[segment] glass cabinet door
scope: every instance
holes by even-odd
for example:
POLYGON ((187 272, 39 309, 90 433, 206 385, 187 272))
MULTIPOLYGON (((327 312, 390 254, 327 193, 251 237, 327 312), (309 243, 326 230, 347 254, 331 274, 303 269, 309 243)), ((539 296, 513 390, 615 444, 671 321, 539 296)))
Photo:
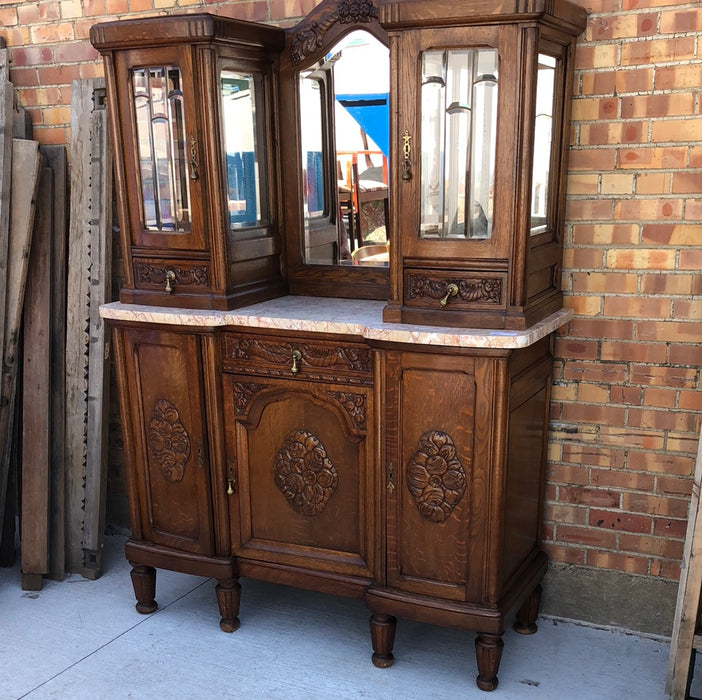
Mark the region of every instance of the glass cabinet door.
POLYGON ((420 101, 421 155, 420 186, 420 236, 426 238, 490 238, 492 230, 497 117, 498 63, 496 50, 492 49, 425 50, 420 57, 422 67, 420 101))
POLYGON ((199 138, 197 103, 193 82, 192 57, 189 51, 178 51, 171 47, 126 51, 116 57, 116 72, 124 93, 121 109, 122 131, 124 143, 129 215, 132 243, 140 247, 201 250, 205 248, 202 220, 202 191, 204 176, 203 148, 199 138))

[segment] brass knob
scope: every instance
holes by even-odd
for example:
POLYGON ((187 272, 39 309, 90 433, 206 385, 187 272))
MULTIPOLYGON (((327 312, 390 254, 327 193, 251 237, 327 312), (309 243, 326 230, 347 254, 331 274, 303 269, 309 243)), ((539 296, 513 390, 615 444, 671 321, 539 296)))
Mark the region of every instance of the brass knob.
POLYGON ((300 350, 292 350, 292 363, 291 372, 296 375, 300 370, 300 365, 302 357, 300 350))
POLYGON ((440 305, 442 308, 446 307, 450 298, 457 296, 458 292, 458 286, 454 283, 450 283, 447 287, 447 291, 443 298, 440 301, 440 305))
POLYGON ((176 276, 174 270, 167 270, 165 274, 166 282, 165 287, 165 291, 170 294, 174 291, 174 285, 176 281, 176 276))

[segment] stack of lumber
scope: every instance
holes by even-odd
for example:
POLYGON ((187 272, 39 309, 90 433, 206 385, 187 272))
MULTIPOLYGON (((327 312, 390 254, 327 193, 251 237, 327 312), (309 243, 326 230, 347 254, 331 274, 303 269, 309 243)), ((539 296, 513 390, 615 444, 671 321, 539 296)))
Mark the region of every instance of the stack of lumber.
POLYGON ((40 146, 31 139, 31 124, 15 103, 15 92, 8 78, 6 49, 0 47, 0 349, 3 355, 0 406, 0 565, 11 566, 15 555, 15 521, 19 515, 22 586, 24 590, 40 590, 44 576, 59 578, 71 572, 95 579, 101 573, 105 506, 109 352, 98 306, 109 300, 112 226, 112 167, 106 132, 104 88, 102 81, 76 81, 73 86, 70 185, 66 148, 62 146, 40 146))

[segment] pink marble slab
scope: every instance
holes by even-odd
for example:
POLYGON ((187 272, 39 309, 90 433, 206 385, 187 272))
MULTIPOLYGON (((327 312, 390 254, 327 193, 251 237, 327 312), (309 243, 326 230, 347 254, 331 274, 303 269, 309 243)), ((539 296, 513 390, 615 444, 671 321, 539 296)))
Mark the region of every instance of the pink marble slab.
POLYGON ((567 323, 574 315, 570 309, 562 309, 527 329, 520 331, 424 326, 405 324, 382 323, 382 311, 386 302, 378 301, 291 296, 281 298, 230 311, 193 310, 114 303, 101 306, 101 316, 106 320, 161 324, 199 328, 225 327, 261 328, 312 333, 331 333, 358 336, 371 340, 410 344, 471 348, 513 349, 529 346, 567 323))

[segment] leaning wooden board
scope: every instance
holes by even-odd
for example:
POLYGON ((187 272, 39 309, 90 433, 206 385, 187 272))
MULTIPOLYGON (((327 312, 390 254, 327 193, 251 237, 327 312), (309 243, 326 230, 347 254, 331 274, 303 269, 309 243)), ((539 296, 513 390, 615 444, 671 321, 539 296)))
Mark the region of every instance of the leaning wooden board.
POLYGON ((50 512, 51 424, 51 347, 50 338, 51 316, 51 250, 53 187, 51 169, 44 166, 40 177, 26 288, 23 319, 22 434, 21 523, 21 565, 23 590, 41 590, 42 576, 50 572, 49 551, 50 512))
POLYGON ((71 156, 71 212, 69 229, 66 348, 66 537, 67 569, 93 579, 100 575, 106 491, 106 476, 107 354, 103 323, 99 316, 99 305, 107 300, 110 288, 111 194, 111 164, 105 120, 104 80, 74 81, 72 89, 71 156))
POLYGON ((683 556, 676 609, 673 627, 666 685, 666 691, 673 700, 682 700, 688 696, 688 688, 692 675, 691 671, 696 650, 702 650, 702 638, 698 633, 698 620, 701 610, 702 586, 702 513, 700 497, 702 486, 702 430, 698 448, 683 556))

